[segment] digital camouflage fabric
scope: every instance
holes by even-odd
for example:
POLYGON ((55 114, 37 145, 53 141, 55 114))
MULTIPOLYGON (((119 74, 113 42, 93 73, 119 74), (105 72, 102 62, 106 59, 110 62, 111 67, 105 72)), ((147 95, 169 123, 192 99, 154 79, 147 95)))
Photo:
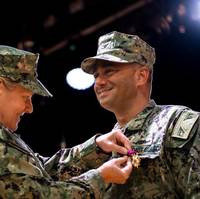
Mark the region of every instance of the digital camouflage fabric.
MULTIPOLYGON (((114 129, 121 129, 131 142, 133 151, 136 150, 142 162, 138 168, 133 168, 131 175, 126 183, 122 185, 112 184, 107 186, 104 199, 192 199, 200 199, 200 123, 199 112, 196 112, 185 106, 165 105, 156 105, 152 99, 146 108, 122 128, 119 124, 115 125, 114 129)), ((103 60, 116 63, 137 63, 146 66, 151 70, 155 61, 155 52, 153 48, 136 35, 130 35, 114 31, 110 33, 106 34, 99 38, 97 56, 87 58, 81 63, 81 67, 85 72, 93 74, 97 66, 99 60, 103 60)), ((113 153, 111 158, 116 157, 118 154, 113 153)), ((105 64, 105 67, 110 64, 105 64)))
POLYGON ((15 134, 9 132, 9 131, 1 126, 0 131, 0 199, 36 199, 88 199, 102 199, 105 191, 105 187, 104 182, 98 171, 94 169, 84 173, 77 177, 72 178, 68 175, 64 175, 73 171, 73 168, 64 169, 63 163, 68 159, 73 159, 72 153, 75 153, 77 161, 81 162, 86 165, 89 159, 95 159, 97 156, 96 152, 95 137, 92 138, 86 142, 71 149, 59 150, 53 157, 46 160, 37 154, 34 154, 32 150, 15 134), (62 169, 65 173, 59 171, 60 164, 62 165, 62 169))
POLYGON ((104 35, 99 38, 98 43, 98 47, 97 54, 96 56, 87 58, 82 61, 81 66, 84 71, 91 74, 94 72, 96 60, 102 60, 120 63, 139 63, 137 64, 148 66, 151 70, 153 67, 154 62, 155 64, 155 51, 152 47, 139 37, 136 35, 131 35, 115 31, 112 32, 104 35))
MULTIPOLYGON (((124 185, 111 184, 107 186, 107 190, 103 198, 106 199, 185 199, 200 199, 200 127, 199 112, 196 112, 185 106, 163 105, 156 105, 154 101, 151 101, 149 105, 123 128, 122 129, 117 123, 114 128, 121 128, 122 130, 132 143, 132 148, 138 151, 141 161, 139 168, 133 168, 132 174, 124 185)), ((68 158, 64 165, 72 164, 68 158)), ((95 164, 96 159, 95 157, 94 161, 90 160, 90 164, 95 164)), ((79 160, 72 165, 80 165, 79 160)), ((106 160, 102 157, 98 162, 99 165, 101 160, 106 160)), ((112 158, 116 156, 113 152, 112 158)))
MULTIPOLYGON (((168 105, 164 106, 158 106, 152 101, 148 107, 135 118, 128 123, 124 129, 125 133, 129 138, 132 144, 132 148, 138 151, 141 161, 140 168, 134 168, 131 176, 126 184, 119 186, 114 184, 110 186, 104 198, 107 199, 113 198, 124 199, 150 199, 154 198, 159 199, 178 199, 182 198, 186 199, 195 199, 200 198, 200 144, 199 113, 183 106, 172 106, 168 105)), ((115 128, 119 128, 119 124, 116 124, 115 128)))
POLYGON ((32 91, 33 93, 38 94, 44 96, 52 96, 51 94, 37 78, 37 65, 39 57, 39 54, 35 54, 27 51, 20 50, 16 48, 8 46, 0 45, 0 77, 4 77, 7 78, 12 81, 18 83, 24 87, 32 91))

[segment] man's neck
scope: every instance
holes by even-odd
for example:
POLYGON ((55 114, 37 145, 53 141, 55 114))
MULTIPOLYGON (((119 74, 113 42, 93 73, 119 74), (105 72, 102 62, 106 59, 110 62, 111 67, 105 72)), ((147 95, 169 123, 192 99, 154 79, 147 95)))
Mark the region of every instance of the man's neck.
POLYGON ((145 107, 149 104, 150 100, 148 99, 146 100, 142 100, 133 102, 130 106, 129 106, 125 108, 124 106, 123 110, 119 110, 114 112, 116 118, 118 122, 121 127, 125 126, 129 121, 137 116, 140 112, 144 110, 145 107))

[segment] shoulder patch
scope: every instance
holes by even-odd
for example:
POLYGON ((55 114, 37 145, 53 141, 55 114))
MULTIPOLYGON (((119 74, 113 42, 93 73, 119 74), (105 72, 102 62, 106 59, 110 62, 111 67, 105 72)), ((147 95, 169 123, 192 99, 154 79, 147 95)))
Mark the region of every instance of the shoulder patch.
POLYGON ((199 113, 194 111, 189 110, 191 111, 189 111, 187 110, 183 112, 180 116, 175 125, 173 132, 171 136, 175 138, 184 139, 184 140, 188 139, 189 133, 190 135, 191 130, 199 116, 199 113))

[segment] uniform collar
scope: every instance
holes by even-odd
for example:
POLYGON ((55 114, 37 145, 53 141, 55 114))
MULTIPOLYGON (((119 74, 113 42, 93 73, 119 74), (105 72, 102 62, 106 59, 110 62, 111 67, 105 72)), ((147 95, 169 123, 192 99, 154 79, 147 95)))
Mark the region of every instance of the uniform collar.
POLYGON ((129 130, 133 131, 134 130, 138 130, 142 128, 145 121, 148 115, 152 112, 156 105, 155 101, 154 100, 150 100, 150 101, 144 109, 139 113, 138 114, 136 117, 131 120, 123 127, 120 126, 118 122, 115 125, 113 129, 121 129, 123 133, 124 132, 126 131, 124 130, 129 130))

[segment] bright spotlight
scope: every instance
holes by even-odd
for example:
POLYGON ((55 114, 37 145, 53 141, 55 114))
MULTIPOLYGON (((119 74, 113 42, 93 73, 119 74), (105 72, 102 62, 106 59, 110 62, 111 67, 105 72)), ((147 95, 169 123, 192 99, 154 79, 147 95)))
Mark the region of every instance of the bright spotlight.
POLYGON ((92 86, 94 82, 94 78, 93 75, 88 74, 84 72, 81 68, 76 68, 74 69, 73 69, 67 73, 66 78, 67 83, 73 88, 79 90, 84 90, 92 86))
POLYGON ((195 20, 200 20, 200 1, 196 1, 196 3, 195 1, 196 5, 194 5, 192 15, 192 19, 195 20))

